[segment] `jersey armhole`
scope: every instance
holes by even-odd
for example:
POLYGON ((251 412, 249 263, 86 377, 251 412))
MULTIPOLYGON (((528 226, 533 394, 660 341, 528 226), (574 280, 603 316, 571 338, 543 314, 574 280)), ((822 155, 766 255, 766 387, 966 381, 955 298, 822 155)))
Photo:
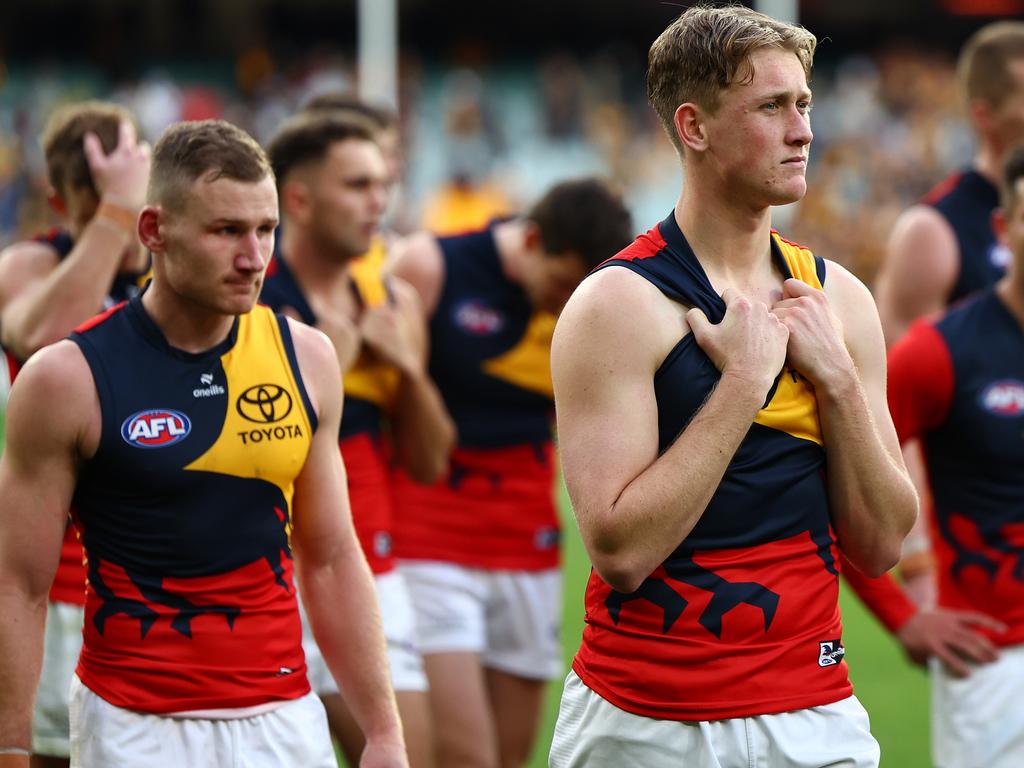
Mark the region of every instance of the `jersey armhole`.
POLYGON ((275 313, 274 317, 277 322, 288 361, 310 423, 311 430, 315 432, 318 425, 318 418, 310 399, 301 374, 287 317, 275 313))
POLYGON ((100 434, 97 443, 97 454, 100 450, 108 434, 113 435, 119 432, 120 426, 108 422, 115 410, 113 391, 108 378, 99 352, 93 343, 82 332, 74 331, 67 338, 77 345, 82 353, 90 370, 99 401, 100 413, 100 434))

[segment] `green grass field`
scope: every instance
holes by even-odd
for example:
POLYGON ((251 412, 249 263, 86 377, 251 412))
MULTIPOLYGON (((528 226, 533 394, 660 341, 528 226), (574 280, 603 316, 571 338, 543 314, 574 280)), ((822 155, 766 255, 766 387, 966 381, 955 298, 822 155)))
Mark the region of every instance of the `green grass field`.
MULTIPOLYGON (((881 746, 882 768, 928 768, 931 764, 929 756, 929 725, 927 679, 925 673, 907 662, 898 646, 866 611, 850 590, 843 590, 842 600, 846 655, 857 695, 870 714, 873 732, 881 746)), ((589 562, 563 491, 565 584, 564 645, 566 670, 579 644, 583 626, 583 597, 589 570, 589 562)), ((547 765, 547 752, 557 712, 562 681, 556 681, 549 687, 544 721, 535 752, 529 764, 530 768, 541 768, 547 765)))

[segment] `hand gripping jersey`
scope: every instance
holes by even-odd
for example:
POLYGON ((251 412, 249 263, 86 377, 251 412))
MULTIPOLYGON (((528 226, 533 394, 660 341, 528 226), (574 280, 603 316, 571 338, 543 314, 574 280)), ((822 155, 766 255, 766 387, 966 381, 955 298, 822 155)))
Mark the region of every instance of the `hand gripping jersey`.
POLYGON ((918 321, 890 353, 888 394, 891 412, 901 441, 916 437, 922 440, 933 499, 932 536, 938 563, 939 604, 946 607, 982 611, 1007 624, 1008 632, 989 636, 998 645, 1024 643, 1024 334, 1019 323, 991 288, 954 308, 935 323, 918 321))
POLYGON ((505 277, 491 227, 482 231, 438 240, 445 263, 445 283, 430 323, 431 343, 430 372, 458 429, 458 445, 451 457, 448 475, 432 486, 417 485, 400 473, 396 479, 396 502, 400 521, 396 527, 396 552, 400 558, 438 560, 487 569, 540 570, 559 565, 559 529, 554 503, 554 458, 551 437, 553 395, 550 370, 550 350, 555 318, 547 313, 535 313, 524 291, 505 277))
MULTIPOLYGON (((389 478, 388 455, 382 433, 382 418, 392 409, 400 381, 398 370, 385 364, 365 348, 343 379, 345 398, 339 443, 346 469, 350 502, 355 530, 373 572, 378 575, 393 570, 395 565, 392 547, 393 504, 389 478)), ((305 323, 315 326, 317 319, 288 265, 278 253, 269 267, 260 300, 277 311, 291 306, 305 323)), ((376 249, 352 263, 349 272, 353 293, 361 307, 377 306, 389 300, 383 272, 383 260, 376 249)))
MULTIPOLYGON (((78 605, 85 605, 85 589, 86 571, 83 551, 76 528, 69 523, 66 529, 59 563, 49 595, 49 601, 78 605)), ((107 309, 137 294, 150 278, 151 271, 140 273, 121 272, 116 277, 102 309, 107 309)), ((69 255, 74 246, 74 241, 69 232, 55 228, 33 239, 53 247, 61 262, 69 255)), ((5 351, 7 366, 12 381, 20 369, 22 361, 17 360, 13 355, 5 351)))
POLYGON ((158 713, 251 707, 308 694, 290 547, 293 482, 304 465, 316 420, 298 369, 287 321, 261 306, 237 319, 227 339, 207 352, 192 354, 170 347, 137 298, 91 321, 72 335, 90 366, 99 398, 103 426, 97 453, 82 466, 74 500, 89 569, 83 650, 77 672, 84 685, 112 704, 136 711, 158 713))
MULTIPOLYGON (((828 704, 852 694, 843 655, 838 597, 838 552, 830 521, 823 446, 813 388, 794 371, 783 370, 698 523, 672 554, 631 594, 616 593, 593 571, 586 594, 586 628, 573 668, 587 686, 620 709, 652 718, 697 721, 769 714, 828 704)), ((701 308, 712 322, 720 322, 726 310, 672 216, 597 269, 620 266, 642 275, 673 301, 701 308)), ((655 375, 660 451, 666 450, 705 401, 720 375, 689 333, 668 354, 655 375)), ((779 271, 821 289, 826 272, 823 260, 772 233, 772 256, 779 271)))
POLYGON ((931 190, 922 201, 932 207, 947 219, 955 234, 959 252, 959 270, 956 282, 946 304, 951 304, 969 294, 992 285, 1004 274, 1009 258, 1009 251, 998 242, 991 224, 991 214, 999 206, 998 191, 995 186, 977 171, 969 169, 952 175, 931 190))

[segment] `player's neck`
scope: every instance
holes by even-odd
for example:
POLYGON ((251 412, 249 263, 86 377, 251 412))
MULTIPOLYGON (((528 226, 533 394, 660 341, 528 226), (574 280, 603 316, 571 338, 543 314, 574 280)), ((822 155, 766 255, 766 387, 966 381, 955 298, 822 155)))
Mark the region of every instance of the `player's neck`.
POLYGON ((973 167, 978 173, 987 179, 993 184, 998 186, 998 182, 1003 156, 993 147, 989 144, 982 144, 974 158, 973 167))
POLYGON ((744 210, 734 205, 718 204, 708 196, 688 195, 684 191, 675 208, 676 221, 701 264, 709 274, 713 272, 728 279, 747 283, 751 277, 764 272, 765 268, 770 266, 770 232, 771 228, 770 207, 757 211, 744 210))
POLYGON ((142 297, 142 303, 146 312, 160 330, 170 346, 188 353, 202 353, 220 344, 228 335, 235 321, 235 316, 213 311, 195 303, 165 287, 158 281, 154 281, 142 297))
POLYGON ((521 284, 521 276, 526 245, 525 228, 525 222, 515 219, 493 225, 493 233, 499 258, 504 276, 511 282, 515 284, 521 284))
POLYGON ((348 265, 352 259, 345 254, 331 253, 311 235, 300 228, 286 226, 283 230, 279 254, 287 263, 290 270, 304 290, 325 287, 329 288, 341 283, 348 283, 348 265))

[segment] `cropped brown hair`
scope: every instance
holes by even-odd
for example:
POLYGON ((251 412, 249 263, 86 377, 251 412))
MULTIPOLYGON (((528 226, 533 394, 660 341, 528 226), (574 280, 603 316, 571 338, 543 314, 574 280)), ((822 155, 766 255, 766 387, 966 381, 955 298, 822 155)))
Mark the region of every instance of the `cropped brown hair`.
POLYGON ((49 183, 59 195, 64 196, 72 189, 87 189, 98 196, 83 146, 83 141, 86 134, 91 132, 97 135, 105 153, 110 154, 118 144, 120 122, 125 121, 135 124, 134 116, 125 108, 113 103, 97 101, 84 101, 61 106, 51 114, 42 132, 41 141, 47 168, 49 183))
POLYGON ((302 111, 285 122, 271 139, 268 145, 268 153, 278 184, 283 184, 294 169, 307 164, 323 161, 333 144, 352 139, 376 142, 377 136, 376 125, 369 120, 347 110, 302 111))
POLYGON ((1024 60, 1024 21, 1002 21, 985 26, 971 36, 961 50, 957 65, 957 74, 961 89, 967 100, 981 100, 994 107, 999 107, 1013 89, 1014 83, 1009 64, 1014 60, 1024 60))
POLYGON ((802 27, 776 20, 768 16, 740 6, 716 7, 698 5, 687 10, 666 28, 650 47, 648 58, 647 87, 648 98, 677 150, 681 152, 682 146, 674 127, 674 114, 680 104, 692 102, 713 114, 718 108, 720 92, 734 83, 752 79, 754 73, 748 59, 754 51, 764 48, 776 48, 794 53, 800 61, 809 80, 817 41, 815 36, 802 27))
POLYGON ((588 269, 593 268, 627 246, 634 237, 631 216, 620 195, 601 180, 593 177, 564 181, 553 186, 529 211, 526 218, 536 224, 544 251, 554 257, 573 254, 579 257, 588 269))
POLYGON ((256 183, 273 174, 266 154, 256 141, 243 130, 223 120, 205 120, 177 123, 169 127, 160 138, 154 149, 148 192, 148 202, 174 210, 181 210, 184 206, 189 188, 200 178, 210 182, 220 178, 256 183))

